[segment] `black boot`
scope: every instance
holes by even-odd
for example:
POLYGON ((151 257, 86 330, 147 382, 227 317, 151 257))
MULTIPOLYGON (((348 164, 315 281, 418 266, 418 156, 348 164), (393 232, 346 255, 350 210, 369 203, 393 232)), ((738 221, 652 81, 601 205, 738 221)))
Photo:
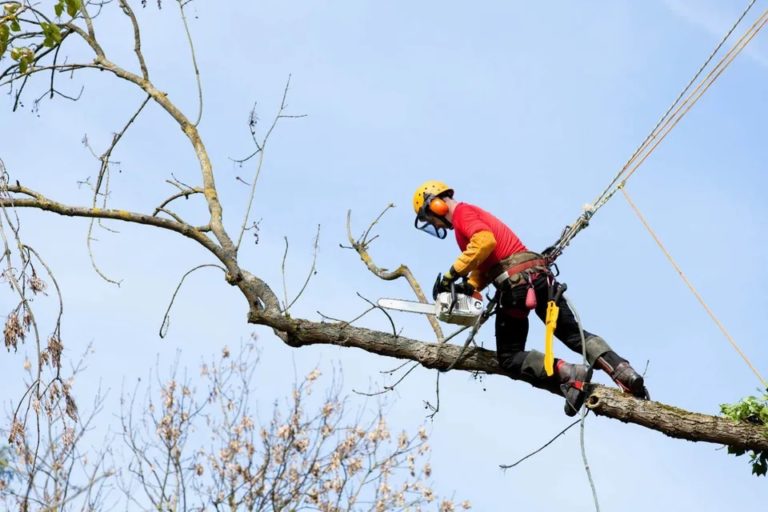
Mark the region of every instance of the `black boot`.
POLYGON ((644 384, 644 378, 632 368, 628 361, 619 358, 614 354, 609 353, 598 358, 596 362, 599 367, 608 373, 611 378, 619 387, 623 391, 629 393, 638 398, 645 399, 650 399, 649 394, 644 384), (612 359, 609 355, 613 355, 619 362, 611 361, 615 364, 610 364, 609 360, 612 359))
POLYGON ((577 414, 583 405, 586 395, 585 385, 588 373, 588 369, 585 365, 567 363, 561 360, 557 366, 557 372, 561 382, 560 386, 566 401, 564 408, 566 415, 573 416, 577 414))

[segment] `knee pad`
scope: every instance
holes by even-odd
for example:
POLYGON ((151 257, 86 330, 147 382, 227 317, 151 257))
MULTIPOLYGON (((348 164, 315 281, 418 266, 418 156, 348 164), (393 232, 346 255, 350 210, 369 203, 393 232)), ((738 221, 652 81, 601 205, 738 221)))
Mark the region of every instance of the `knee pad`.
POLYGON ((508 353, 497 353, 497 359, 501 367, 508 372, 513 379, 520 379, 523 373, 523 367, 525 363, 527 352, 521 351, 520 352, 508 353))
POLYGON ((599 336, 591 335, 585 339, 585 348, 588 362, 592 364, 602 355, 612 350, 605 340, 599 336))

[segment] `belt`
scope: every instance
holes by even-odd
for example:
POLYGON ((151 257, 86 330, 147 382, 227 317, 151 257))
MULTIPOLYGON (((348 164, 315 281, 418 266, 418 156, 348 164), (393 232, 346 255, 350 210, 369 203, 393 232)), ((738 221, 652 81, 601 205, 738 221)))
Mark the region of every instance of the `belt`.
POLYGON ((539 267, 548 268, 548 261, 544 258, 539 258, 537 259, 529 260, 511 267, 503 271, 492 280, 497 287, 503 285, 505 281, 520 273, 535 267, 539 267))

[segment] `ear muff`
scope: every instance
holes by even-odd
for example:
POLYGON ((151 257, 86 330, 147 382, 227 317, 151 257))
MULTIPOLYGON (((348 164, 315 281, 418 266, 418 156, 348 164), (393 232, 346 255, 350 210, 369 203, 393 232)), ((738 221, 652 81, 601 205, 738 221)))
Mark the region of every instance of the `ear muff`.
POLYGON ((434 197, 429 203, 429 208, 432 213, 441 217, 445 216, 448 213, 449 209, 448 205, 439 197, 434 197))

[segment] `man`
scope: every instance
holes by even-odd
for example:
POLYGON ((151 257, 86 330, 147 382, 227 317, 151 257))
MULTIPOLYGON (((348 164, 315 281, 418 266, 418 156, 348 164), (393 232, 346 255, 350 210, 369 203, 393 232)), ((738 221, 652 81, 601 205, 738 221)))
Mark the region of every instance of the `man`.
MULTIPOLYGON (((534 350, 526 351, 525 346, 529 327, 528 316, 531 308, 544 321, 548 302, 560 285, 549 270, 549 263, 542 255, 529 251, 512 230, 494 216, 476 206, 454 200, 454 191, 444 183, 435 180, 426 182, 417 188, 413 198, 413 204, 416 214, 415 227, 441 239, 446 237, 448 230, 454 230, 457 242, 462 252, 436 286, 434 293, 447 290, 460 278, 466 278, 463 291, 470 293, 493 283, 499 292, 495 331, 499 364, 513 377, 566 396, 565 413, 574 416, 581 407, 585 396, 583 385, 589 369, 584 365, 568 363, 561 359, 555 359, 553 376, 548 376, 544 368, 544 354, 534 350)), ((583 330, 588 363, 609 374, 622 390, 640 398, 648 398, 643 378, 599 336, 583 330)), ((573 351, 582 354, 582 332, 566 300, 561 297, 556 300, 559 312, 554 335, 573 351)))

